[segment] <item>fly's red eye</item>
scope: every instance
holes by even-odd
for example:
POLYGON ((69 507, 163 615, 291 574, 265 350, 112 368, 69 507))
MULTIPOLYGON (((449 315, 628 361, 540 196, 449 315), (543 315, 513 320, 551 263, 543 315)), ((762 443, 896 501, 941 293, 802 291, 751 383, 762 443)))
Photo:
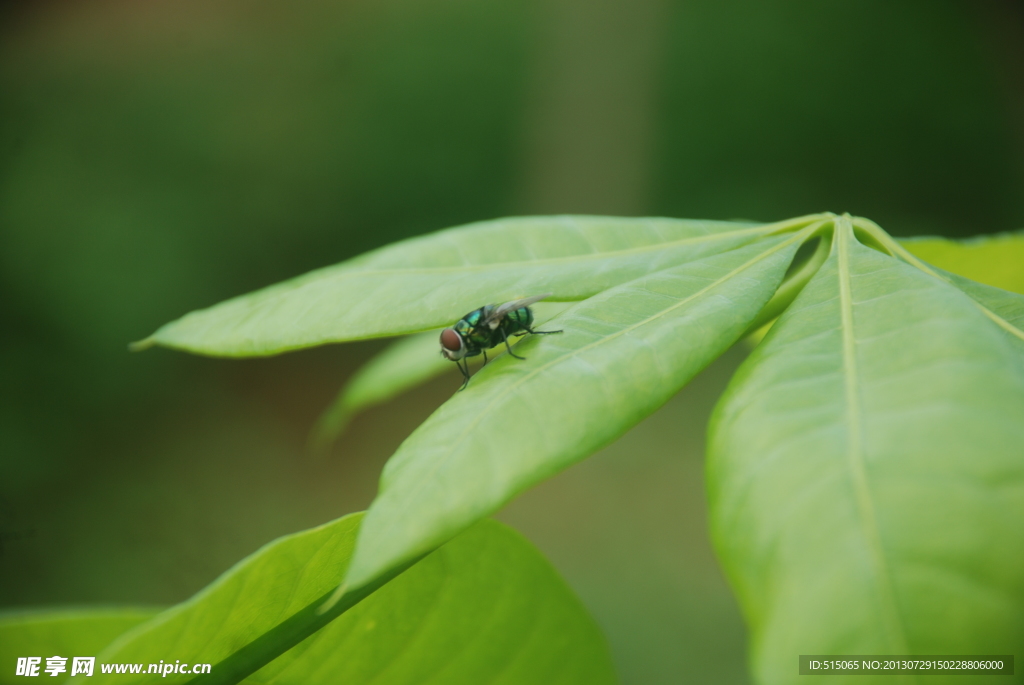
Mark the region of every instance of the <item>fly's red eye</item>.
POLYGON ((458 333, 453 328, 445 328, 440 335, 440 344, 446 349, 452 352, 458 352, 462 347, 462 340, 458 333))

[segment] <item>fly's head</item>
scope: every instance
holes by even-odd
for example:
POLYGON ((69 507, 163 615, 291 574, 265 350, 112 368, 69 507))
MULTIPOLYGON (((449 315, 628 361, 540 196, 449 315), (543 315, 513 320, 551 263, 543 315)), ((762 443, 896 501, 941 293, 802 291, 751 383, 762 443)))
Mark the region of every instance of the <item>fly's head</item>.
POLYGON ((446 328, 440 333, 441 354, 447 359, 453 361, 458 361, 464 358, 467 353, 467 346, 461 334, 453 328, 446 328))

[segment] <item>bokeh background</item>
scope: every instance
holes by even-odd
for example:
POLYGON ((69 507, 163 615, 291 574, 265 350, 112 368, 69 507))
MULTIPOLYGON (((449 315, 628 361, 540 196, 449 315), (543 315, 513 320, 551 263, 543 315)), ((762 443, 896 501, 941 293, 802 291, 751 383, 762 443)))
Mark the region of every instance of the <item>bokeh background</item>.
MULTIPOLYGON (((367 342, 247 361, 205 359, 161 350, 129 355, 126 343, 189 311, 411 235, 470 221, 517 214, 580 213, 769 220, 827 210, 870 216, 896 235, 989 233, 1024 227, 1024 8, 1013 0, 845 0, 825 3, 651 0, 311 0, 299 4, 252 0, 152 2, 83 0, 0 4, 0 607, 177 603, 268 540, 368 506, 383 463, 403 438, 458 387, 455 373, 357 418, 328 460, 314 461, 303 452, 309 428, 344 380, 383 343, 367 342)), ((566 577, 603 626, 625 684, 745 682, 743 622, 709 548, 702 480, 703 434, 710 408, 746 351, 739 345, 623 440, 518 499, 499 516, 533 539, 566 577)))

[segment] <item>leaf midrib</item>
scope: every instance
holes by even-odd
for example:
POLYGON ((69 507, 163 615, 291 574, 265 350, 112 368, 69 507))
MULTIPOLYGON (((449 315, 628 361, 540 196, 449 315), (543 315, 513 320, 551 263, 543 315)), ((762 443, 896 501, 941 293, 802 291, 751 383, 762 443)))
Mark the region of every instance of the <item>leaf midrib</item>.
POLYGON ((840 308, 841 314, 842 356, 847 416, 847 454, 862 531, 874 566, 878 584, 878 601, 882 620, 887 624, 886 640, 895 654, 907 654, 904 629, 896 606, 892 582, 882 544, 865 465, 862 440, 863 425, 861 410, 853 319, 852 287, 849 266, 849 243, 854 239, 852 225, 846 216, 837 220, 836 233, 840 308))

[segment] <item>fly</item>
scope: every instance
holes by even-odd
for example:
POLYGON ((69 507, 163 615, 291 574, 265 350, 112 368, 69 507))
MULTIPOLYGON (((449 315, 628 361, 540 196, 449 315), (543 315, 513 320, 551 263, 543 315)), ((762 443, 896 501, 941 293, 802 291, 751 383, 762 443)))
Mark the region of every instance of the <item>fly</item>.
POLYGON ((512 351, 508 340, 510 336, 521 334, 542 334, 561 333, 562 331, 539 331, 532 328, 534 318, 530 305, 552 295, 548 294, 514 300, 500 305, 486 305, 467 314, 452 326, 443 330, 440 335, 441 353, 448 360, 455 361, 464 377, 464 382, 460 390, 467 386, 470 378, 467 358, 483 354, 485 365, 487 361, 486 350, 503 343, 510 355, 518 359, 524 359, 512 351))

